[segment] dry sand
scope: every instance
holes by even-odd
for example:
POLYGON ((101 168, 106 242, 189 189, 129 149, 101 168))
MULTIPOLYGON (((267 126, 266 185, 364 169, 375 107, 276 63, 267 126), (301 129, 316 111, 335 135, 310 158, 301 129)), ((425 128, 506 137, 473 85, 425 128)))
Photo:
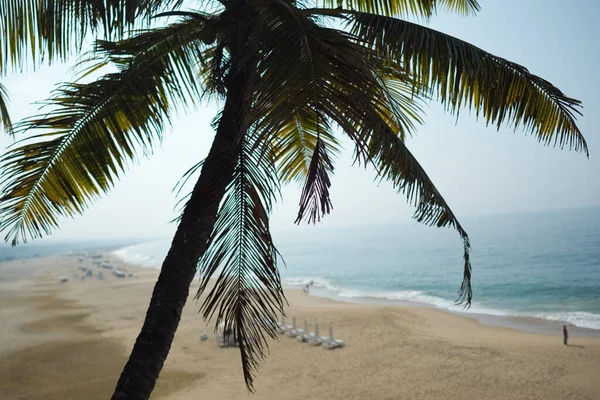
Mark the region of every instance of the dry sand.
MULTIPOLYGON (((256 379, 256 394, 248 395, 242 379, 238 350, 218 348, 213 332, 197 313, 197 303, 189 302, 168 359, 152 398, 159 399, 320 399, 600 399, 600 337, 572 337, 570 347, 563 346, 560 331, 555 335, 544 335, 481 325, 473 320, 426 308, 338 303, 331 300, 308 296, 300 291, 288 290, 288 315, 320 324, 323 334, 331 324, 336 335, 346 341, 346 348, 329 351, 284 337, 270 346, 270 354, 256 379), (198 336, 206 330, 210 338, 202 343, 198 336)), ((108 399, 141 325, 157 271, 126 265, 113 258, 110 263, 135 275, 121 280, 104 271, 107 280, 80 279, 79 265, 91 266, 91 260, 64 256, 0 263, 0 399, 108 399), (69 277, 69 283, 58 282, 60 276, 69 277)))

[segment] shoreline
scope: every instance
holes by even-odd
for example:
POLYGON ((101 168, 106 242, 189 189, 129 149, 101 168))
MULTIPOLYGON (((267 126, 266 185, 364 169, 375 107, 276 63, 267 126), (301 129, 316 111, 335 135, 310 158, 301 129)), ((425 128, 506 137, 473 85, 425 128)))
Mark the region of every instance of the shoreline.
MULTIPOLYGON (((370 297, 356 297, 350 298, 337 295, 331 291, 324 289, 312 288, 308 295, 316 297, 330 299, 336 302, 354 304, 363 304, 386 305, 404 307, 420 307, 434 310, 463 318, 472 319, 483 325, 494 327, 506 328, 518 331, 532 333, 547 335, 555 335, 562 332, 562 326, 566 324, 570 333, 584 337, 600 337, 600 329, 596 329, 580 327, 566 321, 552 320, 528 316, 502 315, 497 315, 473 312, 469 312, 455 311, 429 304, 405 300, 395 300, 370 297)), ((284 288, 301 291, 300 287, 293 285, 284 285, 284 288)))
MULTIPOLYGON (((341 296, 334 290, 312 286, 309 295, 314 297, 328 299, 341 303, 409 307, 421 307, 464 318, 470 319, 486 326, 512 329, 517 331, 547 335, 555 335, 562 332, 562 327, 565 323, 573 336, 590 337, 600 337, 600 329, 596 329, 577 326, 567 321, 546 319, 532 316, 504 315, 487 314, 478 312, 464 312, 460 310, 452 310, 431 304, 407 300, 395 300, 376 297, 347 297, 341 296)), ((159 267, 131 262, 115 253, 134 244, 129 244, 123 247, 112 244, 107 246, 98 246, 88 250, 80 250, 68 252, 61 252, 51 255, 18 259, 0 263, 0 268, 5 264, 11 265, 33 260, 54 257, 76 257, 86 254, 97 253, 112 260, 116 260, 126 266, 142 270, 155 271, 158 275, 159 267)), ((283 287, 287 290, 302 292, 302 285, 284 283, 283 287)), ((0 275, 0 282, 8 277, 15 268, 5 268, 0 275)), ((30 270, 29 275, 33 274, 36 270, 30 270)), ((22 275, 18 272, 15 276, 22 275)))
MULTIPOLYGON (((336 400, 360 400, 364 398, 450 400, 470 397, 497 400, 509 398, 532 399, 599 399, 600 342, 599 338, 573 336, 569 346, 563 346, 561 335, 549 336, 483 325, 472 319, 429 307, 349 303, 305 294, 300 290, 286 290, 288 322, 295 316, 300 327, 306 319, 310 331, 318 321, 323 335, 333 326, 335 337, 346 341, 345 348, 329 351, 283 336, 269 343, 269 355, 262 363, 255 382, 258 398, 266 400, 321 398, 336 400)), ((69 398, 103 399, 111 393, 141 326, 158 270, 124 263, 111 253, 105 253, 98 259, 73 255, 33 259, 0 267, 0 335, 3 339, 0 343, 0 398, 26 398, 30 400, 49 400, 69 398), (107 262, 128 274, 123 279, 115 276, 94 261, 107 262), (81 267, 94 270, 88 279, 81 267), (3 279, 5 271, 13 270, 10 279, 3 279), (97 279, 98 272, 105 272, 105 279, 97 279), (60 284, 60 277, 68 277, 68 282, 60 284)), ((199 303, 192 300, 199 283, 195 281, 170 353, 152 398, 160 400, 186 400, 190 398, 241 398, 248 395, 243 380, 238 350, 219 348, 213 331, 214 323, 198 316, 199 303), (199 339, 203 332, 209 333, 207 342, 199 339)))
MULTIPOLYGON (((395 300, 376 297, 348 297, 340 296, 335 290, 312 286, 308 295, 317 297, 330 299, 341 303, 387 305, 406 307, 422 307, 435 310, 457 316, 472 319, 483 325, 513 329, 518 331, 548 335, 555 335, 562 332, 562 326, 566 324, 571 334, 586 337, 600 337, 600 329, 581 327, 567 321, 546 319, 534 316, 504 315, 487 314, 480 312, 467 312, 461 311, 459 306, 454 310, 426 303, 407 300, 395 300)), ((127 247, 105 252, 104 253, 120 260, 121 262, 143 268, 158 270, 156 266, 130 262, 116 252, 127 247)), ((282 284, 286 290, 295 290, 302 291, 302 284, 282 284)))

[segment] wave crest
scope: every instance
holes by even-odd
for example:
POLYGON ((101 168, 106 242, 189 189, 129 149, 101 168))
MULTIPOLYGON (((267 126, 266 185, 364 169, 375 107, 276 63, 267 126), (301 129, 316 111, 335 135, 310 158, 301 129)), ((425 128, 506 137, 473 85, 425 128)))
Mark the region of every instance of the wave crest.
POLYGON ((447 299, 427 294, 420 290, 374 291, 338 288, 333 285, 331 281, 324 278, 304 277, 282 278, 283 285, 295 287, 301 287, 313 281, 313 287, 326 289, 332 292, 333 297, 344 299, 398 301, 422 305, 465 314, 482 314, 494 316, 519 317, 537 318, 552 321, 562 321, 583 328, 600 330, 600 315, 588 312, 579 311, 565 312, 521 312, 513 310, 506 310, 487 307, 480 304, 474 303, 470 309, 466 310, 447 299))

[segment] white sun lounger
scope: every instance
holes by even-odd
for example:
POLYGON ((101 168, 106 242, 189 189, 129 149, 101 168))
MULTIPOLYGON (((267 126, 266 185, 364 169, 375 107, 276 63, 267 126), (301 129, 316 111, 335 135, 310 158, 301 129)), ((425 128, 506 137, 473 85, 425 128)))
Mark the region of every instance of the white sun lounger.
POLYGON ((296 326, 296 319, 297 318, 293 317, 293 322, 291 328, 286 333, 287 336, 292 338, 303 334, 305 330, 301 329, 297 329, 296 326))
POLYGON ((307 341, 310 345, 317 346, 321 345, 328 340, 328 337, 320 336, 319 335, 319 328, 318 323, 315 323, 315 331, 311 338, 307 341))
POLYGON ((285 316, 282 316, 282 320, 279 322, 277 322, 277 329, 279 333, 285 333, 291 330, 292 328, 292 326, 286 324, 285 316))
POLYGON ((344 345, 344 340, 336 339, 334 338, 333 333, 332 327, 329 327, 329 338, 327 338, 327 340, 322 343, 322 347, 328 349, 333 349, 337 348, 345 346, 344 345))
MULTIPOLYGON (((303 337, 305 332, 307 331, 307 323, 305 319, 304 324, 304 329, 293 329, 293 331, 294 337, 299 338, 303 337)), ((295 321, 296 323, 295 317, 293 320, 294 324, 293 324, 295 328, 295 321)))
POLYGON ((297 335, 296 337, 298 341, 303 342, 308 340, 312 338, 314 334, 308 333, 308 327, 307 322, 308 321, 304 320, 304 329, 300 331, 302 331, 302 333, 297 335))

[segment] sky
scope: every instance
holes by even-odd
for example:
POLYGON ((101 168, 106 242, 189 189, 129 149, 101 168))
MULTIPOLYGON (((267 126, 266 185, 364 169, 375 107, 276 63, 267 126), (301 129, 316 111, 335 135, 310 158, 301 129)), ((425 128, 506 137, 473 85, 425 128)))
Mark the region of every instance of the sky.
MULTIPOLYGON (((462 17, 441 13, 427 22, 428 26, 467 41, 494 54, 526 66, 530 71, 552 82, 566 94, 583 102, 583 117, 578 118, 578 124, 587 140, 591 158, 580 153, 543 146, 521 129, 486 127, 483 120, 478 121, 464 109, 458 120, 433 101, 426 109, 425 124, 419 127, 415 136, 407 139, 407 145, 419 160, 459 219, 483 215, 596 206, 600 206, 600 138, 597 131, 600 126, 600 78, 596 70, 600 60, 600 46, 596 43, 600 33, 597 17, 600 13, 600 3, 594 0, 580 0, 570 3, 558 0, 479 0, 483 10, 475 17, 462 17)), ((184 173, 207 154, 214 132, 209 124, 219 108, 209 105, 192 113, 178 117, 153 155, 131 166, 113 190, 91 206, 83 216, 61 221, 60 229, 54 232, 52 239, 163 237, 172 235, 176 226, 169 222, 178 215, 173 187, 184 173)), ((363 227, 406 222, 410 220, 413 210, 389 184, 375 182, 373 171, 351 165, 352 146, 344 140, 345 149, 336 161, 331 193, 334 210, 319 225, 328 228, 363 227)), ((56 83, 70 80, 69 65, 56 65, 1 78, 11 96, 10 110, 15 121, 37 112, 38 106, 32 103, 45 99, 56 83)), ((272 229, 278 233, 293 229, 309 231, 315 227, 295 227, 294 222, 301 190, 293 184, 283 189, 283 199, 272 214, 272 229)), ((0 147, 5 148, 13 141, 6 136, 0 136, 0 147)))

